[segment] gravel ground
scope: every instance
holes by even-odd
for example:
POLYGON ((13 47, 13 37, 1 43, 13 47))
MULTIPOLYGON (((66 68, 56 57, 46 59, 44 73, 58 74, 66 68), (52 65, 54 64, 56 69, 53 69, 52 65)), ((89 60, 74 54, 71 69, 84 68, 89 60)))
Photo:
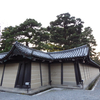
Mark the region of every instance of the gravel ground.
POLYGON ((100 77, 98 82, 97 85, 93 91, 91 90, 82 90, 70 89, 66 89, 52 90, 48 92, 46 92, 42 94, 40 93, 41 94, 32 95, 32 96, 17 94, 14 93, 0 92, 0 100, 100 100, 100 77))

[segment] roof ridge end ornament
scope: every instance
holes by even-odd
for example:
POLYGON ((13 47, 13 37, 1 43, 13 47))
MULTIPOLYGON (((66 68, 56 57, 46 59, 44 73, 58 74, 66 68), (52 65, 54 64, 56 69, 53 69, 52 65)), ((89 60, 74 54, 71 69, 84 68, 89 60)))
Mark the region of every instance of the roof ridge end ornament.
POLYGON ((15 46, 19 44, 21 44, 17 41, 16 40, 14 44, 15 46))
POLYGON ((16 41, 15 44, 20 42, 16 41))

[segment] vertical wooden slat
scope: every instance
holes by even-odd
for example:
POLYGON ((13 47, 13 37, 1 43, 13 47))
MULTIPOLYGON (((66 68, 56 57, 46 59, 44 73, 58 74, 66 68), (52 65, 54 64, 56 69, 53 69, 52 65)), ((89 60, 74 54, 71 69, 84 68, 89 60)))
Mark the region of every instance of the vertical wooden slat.
POLYGON ((4 74, 6 64, 4 62, 4 66, 2 75, 1 82, 1 87, 2 85, 4 74))
POLYGON ((41 87, 43 85, 42 82, 42 71, 41 66, 41 62, 39 63, 40 67, 40 75, 41 87))
POLYGON ((75 73, 76 79, 76 84, 78 85, 81 81, 81 76, 80 72, 79 65, 77 61, 75 61, 74 64, 75 73))
POLYGON ((49 81, 49 85, 51 85, 51 74, 50 63, 48 63, 48 73, 49 81))
POLYGON ((61 83, 63 86, 63 62, 61 62, 61 83))

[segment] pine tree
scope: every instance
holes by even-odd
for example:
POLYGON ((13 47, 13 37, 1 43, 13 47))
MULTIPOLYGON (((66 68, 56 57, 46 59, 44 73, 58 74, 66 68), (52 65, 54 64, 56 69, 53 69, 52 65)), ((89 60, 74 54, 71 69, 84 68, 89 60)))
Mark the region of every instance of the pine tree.
POLYGON ((0 52, 6 52, 10 50, 13 44, 16 40, 15 38, 14 27, 10 26, 5 28, 4 29, 2 32, 1 40, 0 45, 1 45, 0 50, 0 52))
POLYGON ((41 49, 45 50, 47 46, 47 41, 49 37, 49 35, 45 28, 43 28, 41 27, 41 23, 38 23, 36 20, 32 19, 26 19, 25 21, 18 26, 12 27, 13 26, 7 27, 5 28, 2 33, 1 42, 0 52, 6 52, 10 50, 15 41, 17 41, 27 46, 29 46, 29 43, 33 49, 34 48, 41 50, 41 49))
POLYGON ((72 16, 68 13, 65 13, 63 14, 58 15, 56 20, 51 22, 50 21, 50 26, 47 27, 47 29, 50 33, 51 37, 50 39, 50 43, 54 45, 51 46, 53 46, 50 51, 54 51, 63 50, 69 49, 83 45, 88 44, 90 47, 91 53, 91 55, 94 50, 95 49, 91 47, 96 46, 96 42, 93 35, 92 34, 92 29, 89 27, 88 27, 83 30, 83 23, 84 23, 80 18, 70 17, 72 16))

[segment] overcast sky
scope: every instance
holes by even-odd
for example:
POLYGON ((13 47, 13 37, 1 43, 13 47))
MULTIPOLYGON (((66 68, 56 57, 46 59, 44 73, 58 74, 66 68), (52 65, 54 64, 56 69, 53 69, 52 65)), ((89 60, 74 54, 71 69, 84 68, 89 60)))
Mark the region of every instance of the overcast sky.
POLYGON ((4 27, 11 26, 19 25, 19 24, 24 22, 27 18, 32 18, 38 21, 39 22, 41 22, 44 27, 48 26, 50 21, 52 21, 56 19, 56 16, 62 13, 66 13, 68 12, 72 15, 70 16, 75 16, 77 18, 81 18, 85 23, 84 22, 84 27, 86 27, 90 26, 92 28, 93 32, 93 34, 96 40, 98 45, 97 48, 98 53, 100 50, 100 31, 99 33, 100 25, 100 1, 98 0, 0 0, 0 25, 2 30, 4 27))

